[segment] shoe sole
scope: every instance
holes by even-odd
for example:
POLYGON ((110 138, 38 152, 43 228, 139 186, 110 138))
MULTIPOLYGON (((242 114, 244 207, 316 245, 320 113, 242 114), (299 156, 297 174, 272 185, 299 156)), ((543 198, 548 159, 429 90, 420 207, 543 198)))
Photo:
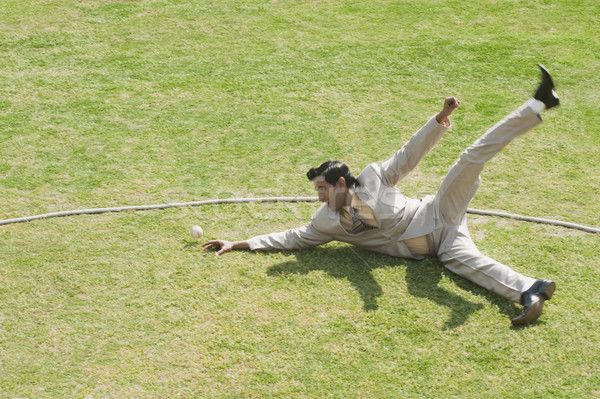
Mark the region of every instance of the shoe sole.
POLYGON ((543 306, 545 301, 543 297, 540 297, 540 300, 531 306, 528 310, 528 312, 516 318, 511 320, 511 321, 514 326, 519 326, 531 323, 536 321, 541 315, 543 311, 543 306))
POLYGON ((558 96, 554 90, 553 90, 555 86, 552 78, 549 72, 542 64, 538 63, 538 66, 541 72, 541 79, 540 86, 546 82, 550 86, 551 94, 551 98, 543 100, 536 98, 541 101, 546 105, 546 109, 553 108, 560 105, 560 101, 558 96))
POLYGON ((553 80, 548 70, 542 64, 538 63, 537 65, 541 71, 542 76, 542 80, 548 80, 552 90, 555 86, 553 80))
POLYGON ((542 286, 540 290, 540 300, 529 308, 527 313, 520 316, 516 318, 511 320, 511 321, 514 326, 518 326, 528 324, 536 321, 540 317, 542 313, 545 300, 549 300, 553 295, 556 288, 556 284, 552 281, 547 281, 542 286))
POLYGON ((553 295, 555 291, 556 287, 556 285, 553 281, 549 281, 543 285, 541 290, 541 294, 545 300, 550 300, 553 295))

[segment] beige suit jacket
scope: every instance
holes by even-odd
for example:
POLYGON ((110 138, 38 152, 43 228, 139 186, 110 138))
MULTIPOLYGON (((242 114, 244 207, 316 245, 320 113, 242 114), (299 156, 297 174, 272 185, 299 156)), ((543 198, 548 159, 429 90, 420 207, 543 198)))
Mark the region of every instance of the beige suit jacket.
POLYGON ((353 234, 345 230, 340 223, 339 212, 331 211, 325 203, 314 213, 308 225, 278 233, 267 234, 251 238, 248 242, 251 250, 291 250, 309 248, 335 240, 350 243, 369 250, 398 257, 421 259, 424 255, 412 254, 402 240, 423 236, 430 233, 441 225, 433 195, 420 200, 408 198, 395 187, 398 182, 412 171, 421 160, 437 143, 449 128, 438 123, 433 116, 425 125, 414 134, 406 144, 381 166, 374 163, 367 166, 357 178, 360 185, 355 188, 355 193, 372 209, 379 224, 378 228, 353 234))

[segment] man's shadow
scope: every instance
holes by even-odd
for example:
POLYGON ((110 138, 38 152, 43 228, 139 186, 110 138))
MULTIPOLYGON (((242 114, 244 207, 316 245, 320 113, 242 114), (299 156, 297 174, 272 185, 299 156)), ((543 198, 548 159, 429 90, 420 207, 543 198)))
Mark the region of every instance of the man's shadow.
MULTIPOLYGON (((304 275, 314 271, 322 271, 334 278, 345 279, 349 281, 359 294, 363 302, 363 308, 367 311, 372 311, 378 309, 377 298, 383 294, 382 288, 373 276, 372 271, 374 268, 357 256, 356 250, 350 247, 331 248, 323 247, 319 247, 309 250, 293 252, 296 257, 296 261, 290 261, 272 266, 267 270, 267 274, 271 276, 284 276, 294 274, 304 275)), ((382 264, 377 267, 385 266, 382 264)))
POLYGON ((446 307, 452 312, 443 329, 452 329, 464 324, 471 314, 484 306, 470 301, 458 294, 449 291, 438 285, 444 276, 460 288, 477 296, 483 297, 498 308, 503 313, 511 317, 519 314, 518 308, 512 303, 446 270, 436 258, 428 257, 421 261, 390 257, 363 250, 352 246, 340 247, 319 247, 309 250, 293 252, 297 259, 269 267, 266 273, 271 276, 302 275, 315 271, 322 271, 333 277, 347 280, 357 291, 363 303, 363 310, 368 311, 374 311, 378 309, 378 297, 383 296, 383 290, 372 274, 374 269, 389 267, 404 267, 407 290, 412 296, 424 298, 446 307))

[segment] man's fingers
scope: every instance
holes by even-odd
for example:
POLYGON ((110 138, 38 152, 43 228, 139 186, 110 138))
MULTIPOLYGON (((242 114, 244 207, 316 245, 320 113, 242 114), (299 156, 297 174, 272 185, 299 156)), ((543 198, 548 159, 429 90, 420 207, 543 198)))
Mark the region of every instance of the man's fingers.
POLYGON ((221 240, 212 240, 202 244, 204 250, 207 250, 219 247, 219 249, 216 253, 217 256, 220 256, 225 253, 231 251, 231 246, 228 242, 221 240))
POLYGON ((232 250, 231 246, 227 245, 222 245, 220 249, 216 254, 217 256, 221 256, 223 254, 232 250))
POLYGON ((215 240, 211 240, 203 244, 202 245, 204 249, 209 249, 213 248, 217 246, 221 246, 221 244, 219 241, 215 240))

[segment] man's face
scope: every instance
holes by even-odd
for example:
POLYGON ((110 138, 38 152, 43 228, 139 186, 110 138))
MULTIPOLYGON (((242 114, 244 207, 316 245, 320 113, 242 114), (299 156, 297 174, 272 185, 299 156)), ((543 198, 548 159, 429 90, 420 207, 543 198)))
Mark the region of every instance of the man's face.
POLYGON ((345 182, 342 177, 335 186, 325 181, 324 176, 318 176, 313 181, 315 189, 318 194, 318 200, 327 203, 329 208, 332 210, 337 211, 344 205, 347 192, 345 185, 345 182))

